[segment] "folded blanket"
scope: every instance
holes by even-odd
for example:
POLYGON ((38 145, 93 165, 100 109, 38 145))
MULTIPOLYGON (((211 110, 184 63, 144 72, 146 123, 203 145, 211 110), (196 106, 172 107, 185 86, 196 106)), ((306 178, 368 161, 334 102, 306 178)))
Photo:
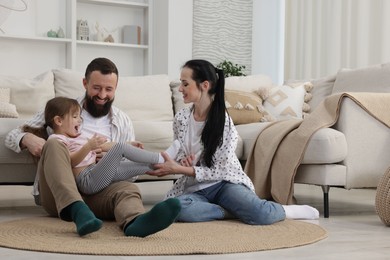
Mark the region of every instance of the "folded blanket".
POLYGON ((334 125, 337 121, 343 98, 348 98, 352 100, 372 116, 390 128, 390 93, 380 93, 352 92, 350 93, 339 93, 328 97, 321 103, 317 107, 314 111, 303 120, 299 119, 295 119, 276 122, 270 125, 260 133, 247 160, 245 167, 245 171, 254 184, 257 195, 262 198, 276 201, 282 204, 294 204, 293 192, 294 179, 297 169, 303 158, 306 148, 311 137, 317 130, 334 125))

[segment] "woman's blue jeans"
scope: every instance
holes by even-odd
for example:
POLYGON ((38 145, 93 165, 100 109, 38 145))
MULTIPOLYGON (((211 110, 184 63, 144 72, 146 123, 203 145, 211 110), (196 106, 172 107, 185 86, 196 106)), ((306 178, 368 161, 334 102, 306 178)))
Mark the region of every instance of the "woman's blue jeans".
POLYGON ((181 195, 176 198, 180 200, 182 209, 176 221, 183 222, 202 222, 216 220, 220 220, 225 218, 225 210, 246 224, 257 225, 268 225, 285 219, 285 212, 281 204, 259 198, 257 195, 244 185, 234 184, 223 181, 219 183, 194 193, 181 195))

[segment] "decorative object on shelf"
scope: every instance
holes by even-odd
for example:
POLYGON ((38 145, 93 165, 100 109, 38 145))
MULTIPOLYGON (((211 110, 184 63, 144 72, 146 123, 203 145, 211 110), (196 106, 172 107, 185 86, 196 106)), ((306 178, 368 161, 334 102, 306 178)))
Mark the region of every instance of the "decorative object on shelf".
POLYGON ((104 42, 108 42, 113 43, 115 42, 113 37, 110 33, 104 40, 104 42))
POLYGON ((96 34, 96 41, 103 42, 111 42, 111 43, 115 42, 115 40, 114 35, 118 36, 115 34, 118 30, 117 28, 110 31, 109 31, 105 28, 106 27, 100 26, 99 22, 96 22, 95 26, 96 34))
POLYGON ((104 28, 101 28, 99 22, 97 22, 95 23, 96 35, 96 41, 98 41, 103 42, 105 38, 104 28))
POLYGON ((89 41, 90 34, 89 31, 88 21, 86 20, 77 20, 77 40, 84 40, 89 41))
POLYGON ((132 25, 124 25, 122 29, 122 35, 123 43, 130 44, 141 44, 141 28, 140 26, 132 25))
POLYGON ((59 27, 58 31, 57 32, 57 37, 60 38, 65 38, 65 34, 62 28, 63 27, 59 27))
POLYGON ((50 29, 47 33, 47 37, 53 38, 57 38, 57 32, 51 29, 51 31, 50 29))
POLYGON ((246 66, 244 65, 233 64, 232 62, 227 60, 223 60, 223 61, 219 63, 216 67, 223 70, 225 77, 236 76, 246 76, 245 72, 244 71, 246 68, 246 66))

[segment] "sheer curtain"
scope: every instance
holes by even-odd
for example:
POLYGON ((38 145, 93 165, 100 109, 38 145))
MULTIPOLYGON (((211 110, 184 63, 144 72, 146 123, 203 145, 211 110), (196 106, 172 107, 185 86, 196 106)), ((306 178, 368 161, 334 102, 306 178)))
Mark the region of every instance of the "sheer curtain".
POLYGON ((390 1, 385 0, 288 0, 285 3, 285 56, 284 75, 285 79, 308 79, 317 78, 334 74, 341 68, 357 68, 386 62, 390 62, 390 1))

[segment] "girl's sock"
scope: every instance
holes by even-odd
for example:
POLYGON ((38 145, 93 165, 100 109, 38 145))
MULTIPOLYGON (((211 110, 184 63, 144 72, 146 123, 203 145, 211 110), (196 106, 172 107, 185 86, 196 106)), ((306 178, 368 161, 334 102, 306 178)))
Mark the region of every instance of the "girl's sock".
POLYGON ((175 220, 181 209, 180 201, 175 198, 171 198, 157 204, 149 211, 137 217, 129 224, 125 228, 125 235, 128 236, 145 237, 149 235, 153 234, 166 228, 172 224, 175 220))
MULTIPOLYGON (((176 156, 179 150, 180 146, 180 142, 178 140, 174 140, 174 141, 168 149, 164 151, 167 153, 170 158, 174 159, 176 156)), ((161 154, 159 154, 159 162, 157 163, 163 163, 165 161, 161 154)))
POLYGON ((288 219, 318 219, 319 217, 319 213, 317 209, 313 207, 306 205, 282 205, 285 211, 287 220, 288 219))
POLYGON ((100 229, 101 228, 103 223, 100 219, 96 218, 92 211, 89 208, 85 203, 81 201, 78 201, 71 204, 63 210, 65 210, 69 212, 72 219, 75 223, 77 228, 77 233, 81 236, 83 236, 96 231, 100 229))

